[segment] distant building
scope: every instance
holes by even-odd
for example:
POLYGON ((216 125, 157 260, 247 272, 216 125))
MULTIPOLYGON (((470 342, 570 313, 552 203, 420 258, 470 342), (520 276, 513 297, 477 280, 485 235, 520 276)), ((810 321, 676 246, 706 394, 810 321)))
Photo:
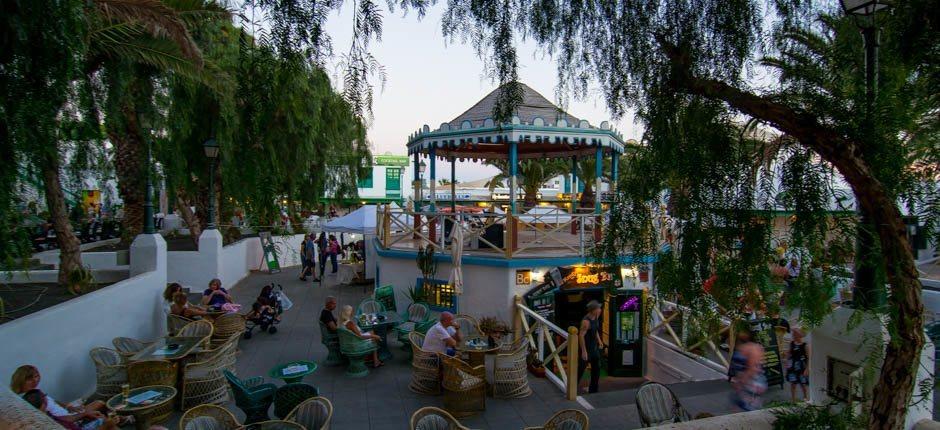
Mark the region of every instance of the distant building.
POLYGON ((409 157, 402 155, 383 154, 373 156, 373 164, 367 174, 359 180, 357 188, 358 198, 349 198, 336 202, 343 206, 365 204, 397 203, 401 204, 407 196, 403 194, 407 184, 403 180, 404 173, 409 164, 409 157))

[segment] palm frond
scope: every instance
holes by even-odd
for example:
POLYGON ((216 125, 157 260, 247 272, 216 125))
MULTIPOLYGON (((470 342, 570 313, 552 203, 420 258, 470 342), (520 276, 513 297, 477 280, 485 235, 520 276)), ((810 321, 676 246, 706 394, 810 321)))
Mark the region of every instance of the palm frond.
POLYGON ((202 66, 202 57, 200 49, 192 38, 184 21, 176 10, 159 0, 94 0, 94 5, 106 22, 113 23, 131 23, 139 25, 149 34, 156 38, 166 38, 175 42, 183 56, 198 66, 202 66))

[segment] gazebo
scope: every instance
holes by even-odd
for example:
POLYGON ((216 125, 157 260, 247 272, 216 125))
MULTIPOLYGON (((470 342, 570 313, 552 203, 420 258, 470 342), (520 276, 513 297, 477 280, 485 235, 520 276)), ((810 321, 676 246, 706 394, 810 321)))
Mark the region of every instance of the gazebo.
MULTIPOLYGON (((427 124, 409 137, 407 145, 409 155, 413 156, 415 201, 423 200, 419 171, 420 158, 422 154, 430 158, 430 204, 432 213, 436 210, 437 159, 449 161, 451 165, 451 206, 455 205, 455 161, 506 159, 510 167, 510 206, 512 215, 517 213, 518 182, 517 178, 519 159, 572 159, 572 185, 577 179, 577 159, 592 156, 596 158, 595 169, 596 191, 600 191, 603 157, 611 156, 612 176, 617 177, 619 156, 624 152, 623 136, 612 129, 608 121, 602 121, 598 127, 592 126, 587 120, 575 118, 526 85, 521 83, 522 100, 509 123, 497 124, 491 116, 501 89, 495 89, 455 119, 443 123, 434 131, 427 124)), ((596 198, 594 211, 597 215, 601 212, 601 198, 596 198)))

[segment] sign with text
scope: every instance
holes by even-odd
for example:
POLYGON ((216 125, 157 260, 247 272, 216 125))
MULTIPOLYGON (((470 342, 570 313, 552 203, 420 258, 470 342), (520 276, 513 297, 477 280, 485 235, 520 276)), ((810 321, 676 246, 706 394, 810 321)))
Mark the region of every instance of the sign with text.
POLYGON ((391 155, 374 155, 373 158, 373 165, 390 166, 407 166, 409 163, 409 159, 407 156, 391 155))
POLYGON ((565 289, 590 288, 599 288, 616 289, 622 287, 622 281, 619 275, 619 268, 611 267, 587 266, 558 267, 561 277, 560 288, 565 289))
POLYGON ((531 284, 532 280, 532 271, 528 269, 523 270, 516 270, 516 280, 515 282, 516 286, 527 286, 531 284))
POLYGON ((783 365, 775 330, 774 321, 770 319, 750 321, 750 328, 754 335, 753 340, 761 344, 764 349, 764 374, 766 378, 768 386, 779 385, 783 386, 785 380, 783 372, 783 365))

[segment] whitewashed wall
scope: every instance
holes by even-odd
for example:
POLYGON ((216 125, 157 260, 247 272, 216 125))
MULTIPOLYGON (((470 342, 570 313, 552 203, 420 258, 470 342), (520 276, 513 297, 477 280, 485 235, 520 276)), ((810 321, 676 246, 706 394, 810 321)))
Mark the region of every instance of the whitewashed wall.
POLYGON ((19 365, 30 364, 37 366, 42 374, 41 388, 58 400, 69 401, 92 393, 95 386, 95 368, 88 354, 91 349, 99 346, 112 347, 112 339, 118 335, 150 340, 162 335, 166 328, 160 297, 166 283, 165 242, 160 238, 163 248, 150 253, 155 259, 150 264, 151 270, 102 289, 0 325, 0 377, 8 378, 19 365))
MULTIPOLYGON (((263 252, 259 237, 249 237, 224 247, 214 245, 215 241, 200 238, 199 251, 173 251, 167 253, 168 265, 167 282, 177 282, 196 291, 204 289, 212 278, 219 278, 226 289, 232 287, 252 271, 267 270, 267 266, 263 264, 263 252)), ((300 265, 299 249, 304 235, 273 236, 278 256, 278 260, 282 268, 300 265)))

